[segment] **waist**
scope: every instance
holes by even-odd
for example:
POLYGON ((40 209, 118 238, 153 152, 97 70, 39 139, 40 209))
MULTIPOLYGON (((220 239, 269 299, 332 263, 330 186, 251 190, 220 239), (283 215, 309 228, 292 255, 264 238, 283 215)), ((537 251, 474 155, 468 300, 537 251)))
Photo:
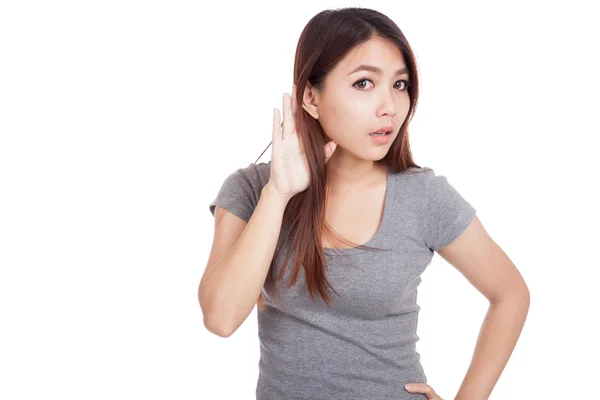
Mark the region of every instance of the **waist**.
POLYGON ((329 365, 310 371, 300 368, 296 369, 288 367, 278 369, 261 359, 259 366, 259 376, 256 389, 256 400, 299 400, 304 399, 309 400, 354 400, 385 400, 426 400, 426 396, 422 395, 411 394, 404 389, 405 384, 413 382, 427 383, 426 377, 421 366, 418 361, 399 370, 393 368, 374 370, 367 368, 363 365, 349 364, 341 368, 329 365))

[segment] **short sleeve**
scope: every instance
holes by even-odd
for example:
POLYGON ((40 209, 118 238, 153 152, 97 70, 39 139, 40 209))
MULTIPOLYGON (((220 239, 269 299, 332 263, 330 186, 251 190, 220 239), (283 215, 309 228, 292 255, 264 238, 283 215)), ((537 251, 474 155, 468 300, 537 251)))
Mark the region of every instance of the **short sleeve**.
POLYGON ((270 164, 259 163, 261 164, 251 164, 247 167, 238 169, 226 177, 214 199, 209 205, 210 212, 215 216, 215 207, 218 206, 228 210, 235 215, 248 222, 252 215, 261 195, 262 189, 268 180, 270 171, 270 164))
POLYGON ((427 172, 426 193, 424 217, 424 242, 431 249, 435 251, 440 250, 455 240, 469 226, 476 214, 476 210, 448 181, 447 177, 441 175, 437 175, 431 170, 427 172))

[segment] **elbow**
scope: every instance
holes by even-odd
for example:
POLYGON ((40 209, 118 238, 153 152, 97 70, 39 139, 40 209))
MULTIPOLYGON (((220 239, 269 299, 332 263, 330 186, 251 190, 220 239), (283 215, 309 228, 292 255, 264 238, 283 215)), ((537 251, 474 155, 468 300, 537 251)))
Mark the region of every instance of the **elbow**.
POLYGON ((522 283, 522 287, 519 293, 520 300, 522 304, 528 308, 529 308, 531 300, 530 292, 528 287, 524 280, 522 283))
POLYGON ((231 336, 234 332, 234 330, 230 329, 228 325, 211 316, 211 313, 207 312, 203 308, 203 323, 206 329, 210 332, 218 336, 223 338, 227 338, 231 336))
POLYGON ((518 306, 522 308, 529 309, 531 300, 530 292, 526 286, 523 289, 511 291, 489 302, 492 304, 497 304, 502 303, 509 302, 518 306))
POLYGON ((210 332, 220 337, 225 338, 230 337, 233 333, 231 329, 229 329, 223 324, 206 317, 205 314, 203 321, 205 328, 210 332))
POLYGON ((233 333, 231 330, 223 328, 223 327, 217 324, 212 325, 214 324, 207 323, 205 320, 204 324, 206 329, 210 332, 222 338, 226 338, 230 337, 233 333))
POLYGON ((203 316, 203 324, 208 331, 222 338, 229 338, 236 330, 236 328, 232 328, 229 318, 224 318, 224 313, 219 310, 215 310, 211 304, 214 304, 214 301, 208 299, 206 293, 199 290, 198 296, 201 309, 203 316))
POLYGON ((226 338, 233 334, 227 329, 225 329, 224 324, 214 317, 214 312, 210 312, 207 304, 206 293, 202 289, 202 285, 200 285, 198 289, 198 298, 201 310, 203 317, 203 324, 206 329, 210 332, 220 337, 226 338))

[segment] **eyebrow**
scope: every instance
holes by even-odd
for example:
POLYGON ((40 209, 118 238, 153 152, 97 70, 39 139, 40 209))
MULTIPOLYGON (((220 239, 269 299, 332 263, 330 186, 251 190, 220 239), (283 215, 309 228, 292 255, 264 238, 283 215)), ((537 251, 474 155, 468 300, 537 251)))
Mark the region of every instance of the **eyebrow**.
MULTIPOLYGON (((357 72, 362 70, 369 71, 379 74, 383 73, 382 72, 382 69, 378 67, 375 66, 362 64, 363 65, 360 65, 349 73, 347 74, 350 75, 357 72)), ((405 67, 396 71, 396 75, 408 74, 408 69, 409 68, 405 67)))

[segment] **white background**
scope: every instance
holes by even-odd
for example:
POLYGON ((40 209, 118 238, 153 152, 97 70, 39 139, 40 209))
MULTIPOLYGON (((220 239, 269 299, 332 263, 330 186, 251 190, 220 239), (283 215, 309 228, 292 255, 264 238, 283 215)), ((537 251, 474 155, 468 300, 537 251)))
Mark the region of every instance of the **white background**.
MULTIPOLYGON (((310 1, 283 3, 251 2, 118 1, 5 1, 0 7, 0 322, 0 399, 254 399, 259 353, 255 310, 233 336, 223 339, 205 330, 196 292, 210 252, 214 220, 207 207, 228 174, 255 161, 271 140, 272 107, 281 108, 281 94, 291 91, 293 57, 300 31, 312 16, 326 8, 365 6, 384 12, 400 26, 416 53, 422 83, 420 103, 410 130, 414 161, 445 176, 477 210, 483 225, 521 271, 531 291, 531 308, 523 333, 490 399, 552 399, 599 398, 598 257, 598 156, 600 72, 597 17, 590 2, 520 2, 310 1)), ((418 350, 430 384, 444 399, 452 399, 465 375, 488 302, 455 270, 436 254, 419 287, 420 318, 418 350)), ((270 160, 270 147, 259 162, 270 160)))

